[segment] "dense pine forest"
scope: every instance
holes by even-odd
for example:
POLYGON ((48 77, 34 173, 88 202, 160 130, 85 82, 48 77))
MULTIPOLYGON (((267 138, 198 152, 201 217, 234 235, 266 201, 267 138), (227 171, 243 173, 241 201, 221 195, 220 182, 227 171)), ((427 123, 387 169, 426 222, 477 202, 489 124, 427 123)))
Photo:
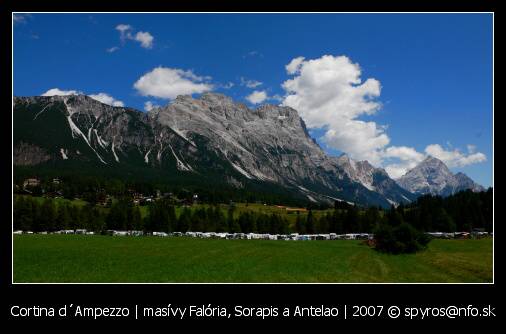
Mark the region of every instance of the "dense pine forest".
POLYGON ((31 196, 21 195, 14 195, 14 229, 34 232, 73 229, 85 229, 99 233, 109 230, 141 230, 147 232, 185 232, 189 231, 210 232, 228 232, 284 234, 289 233, 311 234, 318 233, 372 233, 381 225, 397 226, 406 223, 420 231, 438 231, 442 232, 469 231, 480 228, 492 233, 493 193, 491 188, 484 192, 463 191, 445 198, 437 196, 422 196, 410 205, 400 205, 386 210, 376 207, 364 208, 342 202, 336 202, 334 208, 322 211, 309 207, 302 213, 297 211, 295 220, 289 221, 285 215, 255 211, 245 211, 237 212, 234 202, 226 206, 213 203, 204 206, 178 203, 170 199, 160 199, 146 205, 147 215, 142 216, 140 206, 133 203, 131 198, 126 196, 116 199, 106 208, 89 201, 83 206, 48 198, 41 200, 31 196))

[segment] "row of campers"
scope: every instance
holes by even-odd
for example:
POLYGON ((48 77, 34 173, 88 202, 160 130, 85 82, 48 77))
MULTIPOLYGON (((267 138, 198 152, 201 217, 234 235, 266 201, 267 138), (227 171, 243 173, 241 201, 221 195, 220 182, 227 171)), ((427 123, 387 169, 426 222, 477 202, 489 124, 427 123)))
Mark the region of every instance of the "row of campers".
POLYGON ((374 235, 365 233, 345 234, 337 234, 333 233, 327 234, 309 234, 301 235, 297 233, 289 234, 275 234, 241 233, 227 233, 205 232, 188 232, 184 233, 178 232, 169 233, 161 232, 153 232, 152 235, 164 237, 175 236, 177 237, 182 236, 198 238, 228 239, 269 240, 340 240, 338 239, 347 240, 363 240, 372 239, 374 235))
POLYGON ((470 232, 450 232, 452 233, 444 232, 427 232, 427 234, 434 238, 443 239, 477 239, 487 237, 492 237, 494 233, 490 233, 480 229, 477 229, 470 232))
MULTIPOLYGON (((364 240, 373 239, 373 234, 361 233, 339 234, 332 233, 326 234, 307 234, 301 235, 297 233, 289 234, 276 234, 242 233, 228 233, 206 232, 189 232, 184 233, 180 232, 173 232, 169 233, 163 232, 157 232, 145 233, 149 235, 161 237, 186 237, 201 238, 224 239, 233 239, 262 240, 364 240)), ((142 231, 132 230, 125 231, 123 230, 108 230, 104 233, 111 236, 141 236, 146 234, 142 231)), ((62 230, 51 233, 56 234, 70 234, 91 235, 96 234, 92 231, 88 231, 85 229, 78 229, 74 230, 62 230)), ((13 234, 34 234, 30 231, 14 231, 13 234)), ((38 234, 48 234, 48 232, 38 232, 38 234)))
MULTIPOLYGON (((149 235, 163 237, 183 237, 206 238, 221 239, 276 240, 370 240, 374 238, 374 234, 364 233, 337 234, 333 233, 325 234, 300 234, 296 233, 290 234, 277 234, 239 233, 196 232, 173 232, 169 233, 163 232, 157 232, 145 233, 139 230, 117 231, 119 230, 108 230, 103 234, 114 236, 136 236, 149 235)), ((432 237, 440 239, 474 239, 486 237, 492 237, 493 233, 480 230, 474 230, 471 232, 425 232, 432 237)), ((70 229, 51 232, 43 231, 39 232, 25 231, 19 230, 13 231, 13 234, 66 234, 89 235, 94 235, 95 232, 84 229, 70 229)))
POLYGON ((23 231, 19 230, 13 231, 13 234, 35 234, 33 233, 40 234, 73 234, 88 235, 92 235, 96 234, 92 231, 88 231, 85 229, 77 229, 73 230, 69 229, 70 230, 60 230, 51 232, 45 231, 34 232, 30 231, 23 231))

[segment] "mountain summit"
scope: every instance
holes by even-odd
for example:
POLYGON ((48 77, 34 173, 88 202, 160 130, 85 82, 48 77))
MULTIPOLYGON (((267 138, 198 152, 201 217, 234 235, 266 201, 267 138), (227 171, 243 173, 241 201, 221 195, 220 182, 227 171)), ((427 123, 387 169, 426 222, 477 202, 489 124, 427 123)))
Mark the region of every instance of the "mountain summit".
POLYGON ((461 173, 453 174, 444 163, 444 162, 432 156, 428 156, 414 168, 410 170, 403 176, 397 180, 397 183, 405 189, 416 194, 428 194, 446 196, 450 195, 462 190, 469 189, 476 191, 481 191, 485 190, 482 186, 477 184, 465 174, 461 173))

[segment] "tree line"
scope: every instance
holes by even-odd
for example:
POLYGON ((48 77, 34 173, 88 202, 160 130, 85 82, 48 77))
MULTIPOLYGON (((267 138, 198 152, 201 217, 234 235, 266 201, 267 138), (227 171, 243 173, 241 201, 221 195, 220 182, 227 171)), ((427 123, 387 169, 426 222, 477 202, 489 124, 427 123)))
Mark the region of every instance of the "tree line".
POLYGON ((469 231, 477 227, 492 232, 492 188, 485 192, 477 193, 466 191, 444 198, 437 196, 422 196, 409 205, 401 205, 385 210, 377 207, 361 208, 354 205, 337 203, 334 209, 316 214, 310 209, 304 214, 297 212, 294 224, 290 224, 286 215, 270 214, 250 210, 238 212, 234 205, 230 205, 224 210, 218 205, 200 206, 195 208, 183 207, 179 215, 176 215, 176 208, 170 200, 164 199, 153 202, 147 207, 148 213, 146 217, 142 217, 139 206, 133 205, 131 199, 124 197, 114 202, 109 209, 88 203, 84 207, 63 201, 56 206, 55 200, 47 198, 41 201, 29 196, 15 196, 14 207, 14 228, 18 230, 45 231, 52 231, 68 229, 85 229, 98 232, 109 230, 141 230, 147 232, 183 232, 192 231, 205 232, 256 233, 285 234, 290 233, 309 234, 332 233, 340 234, 351 233, 374 233, 379 227, 388 225, 394 228, 402 224, 407 224, 421 232, 438 231, 442 232, 469 231))
POLYGON ((284 234, 290 232, 289 225, 287 219, 277 214, 268 214, 248 211, 235 214, 235 206, 230 206, 226 213, 217 205, 196 208, 184 207, 177 218, 175 207, 167 200, 160 200, 148 205, 148 215, 143 218, 141 214, 139 206, 133 205, 129 199, 121 199, 113 203, 109 210, 90 204, 81 206, 67 202, 56 204, 54 200, 48 198, 41 201, 29 196, 15 196, 14 205, 14 229, 18 230, 40 232, 45 231, 50 232, 71 229, 85 229, 99 233, 109 230, 140 230, 146 232, 183 232, 192 231, 205 232, 256 233, 284 234))
POLYGON ((488 232, 493 232, 493 191, 491 187, 487 191, 481 192, 474 192, 470 190, 462 191, 448 197, 435 196, 427 195, 419 197, 416 201, 406 206, 401 205, 396 208, 393 218, 395 224, 405 221, 422 231, 439 231, 444 232, 467 231, 471 231, 476 228, 484 229, 488 232))

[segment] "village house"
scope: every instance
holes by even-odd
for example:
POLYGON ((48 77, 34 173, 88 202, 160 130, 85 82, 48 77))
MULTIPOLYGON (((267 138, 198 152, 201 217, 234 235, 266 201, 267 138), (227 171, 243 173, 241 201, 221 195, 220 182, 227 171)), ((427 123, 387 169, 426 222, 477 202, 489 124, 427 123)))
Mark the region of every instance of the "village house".
POLYGON ((40 186, 40 180, 37 178, 27 178, 29 179, 25 179, 23 183, 23 188, 29 187, 33 187, 40 186))

